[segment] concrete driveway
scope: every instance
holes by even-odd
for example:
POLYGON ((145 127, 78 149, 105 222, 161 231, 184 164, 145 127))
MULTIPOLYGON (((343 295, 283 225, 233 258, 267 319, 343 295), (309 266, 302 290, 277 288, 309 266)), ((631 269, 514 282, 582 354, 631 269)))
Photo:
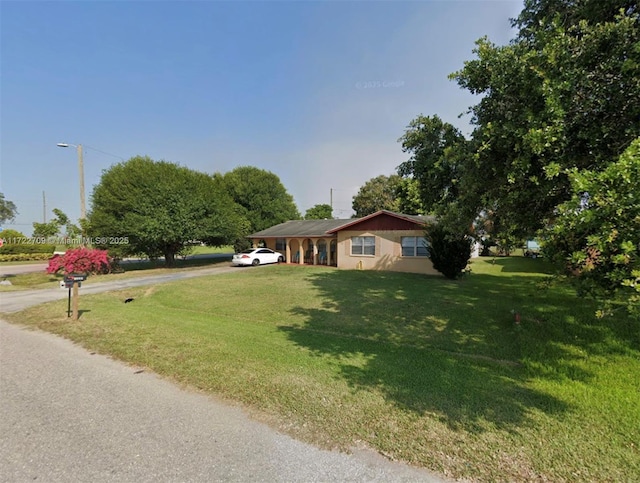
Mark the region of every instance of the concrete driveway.
MULTIPOLYGON (((425 471, 389 461, 374 452, 361 449, 349 454, 323 450, 298 441, 250 418, 242 408, 179 387, 154 375, 87 351, 64 339, 39 331, 33 331, 0 321, 0 480, 10 482, 35 481, 60 482, 76 481, 109 482, 302 481, 417 481, 434 482, 442 480, 425 471)), ((228 266, 209 269, 110 283, 87 285, 81 289, 84 294, 214 273, 223 274, 237 269, 228 266)), ((18 310, 32 304, 65 296, 67 291, 56 290, 2 293, 2 309, 18 310)))

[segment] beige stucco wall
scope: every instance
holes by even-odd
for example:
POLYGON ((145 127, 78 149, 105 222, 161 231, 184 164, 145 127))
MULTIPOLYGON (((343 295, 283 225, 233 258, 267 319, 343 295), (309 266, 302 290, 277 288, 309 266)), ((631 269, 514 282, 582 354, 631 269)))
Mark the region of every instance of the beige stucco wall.
POLYGON ((367 232, 346 230, 338 232, 338 267, 348 269, 381 270, 430 274, 437 274, 430 259, 426 257, 401 257, 401 236, 424 236, 424 231, 418 230, 402 230, 367 232), (351 240, 352 236, 375 236, 375 255, 351 255, 351 240))

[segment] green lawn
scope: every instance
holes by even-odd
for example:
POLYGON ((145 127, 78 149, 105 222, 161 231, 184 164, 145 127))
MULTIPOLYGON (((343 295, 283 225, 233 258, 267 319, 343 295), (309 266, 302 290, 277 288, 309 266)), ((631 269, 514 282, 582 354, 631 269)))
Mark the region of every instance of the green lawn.
POLYGON ((640 481, 640 326, 625 318, 597 320, 593 303, 578 298, 566 287, 547 284, 544 261, 519 258, 500 258, 474 261, 472 274, 461 281, 411 274, 337 270, 323 267, 273 266, 242 269, 226 274, 81 298, 81 321, 71 323, 66 317, 66 301, 47 304, 10 317, 71 338, 90 349, 142 366, 200 390, 243 403, 254 415, 301 439, 327 447, 370 447, 394 459, 404 460, 450 477, 481 481, 640 481), (516 325, 514 312, 521 314, 521 322, 516 325), (136 298, 132 303, 123 304, 126 297, 136 298))
POLYGON ((44 272, 35 272, 13 275, 4 275, 0 276, 0 279, 9 281, 12 285, 0 285, 0 292, 4 292, 34 289, 49 289, 59 287, 59 282, 63 279, 63 275, 48 274, 44 272))
POLYGON ((209 254, 233 254, 234 250, 233 246, 214 247, 204 246, 195 246, 191 248, 190 255, 209 254))

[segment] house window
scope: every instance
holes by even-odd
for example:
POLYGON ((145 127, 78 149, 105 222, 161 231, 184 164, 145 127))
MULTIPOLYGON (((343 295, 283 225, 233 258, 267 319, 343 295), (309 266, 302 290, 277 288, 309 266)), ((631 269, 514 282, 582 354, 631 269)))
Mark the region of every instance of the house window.
POLYGON ((284 238, 277 238, 276 241, 276 251, 282 252, 286 251, 286 239, 284 238))
POLYGON ((401 237, 402 257, 428 257, 429 255, 428 243, 425 237, 413 236, 407 237, 401 237))
POLYGON ((327 253, 327 246, 325 240, 320 240, 322 241, 318 241, 317 245, 318 255, 318 264, 322 265, 326 265, 328 264, 327 253))
POLYGON ((362 236, 358 237, 351 237, 351 255, 375 255, 375 236, 362 236))

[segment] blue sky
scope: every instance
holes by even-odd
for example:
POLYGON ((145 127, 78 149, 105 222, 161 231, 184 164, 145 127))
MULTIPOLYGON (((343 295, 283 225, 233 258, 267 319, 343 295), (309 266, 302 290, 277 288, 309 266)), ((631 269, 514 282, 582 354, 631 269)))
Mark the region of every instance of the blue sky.
POLYGON ((485 35, 498 44, 507 43, 513 35, 509 20, 521 11, 522 1, 236 1, 0 1, 1 70, 0 101, 0 191, 17 205, 19 214, 13 227, 29 235, 34 221, 43 221, 43 190, 45 194, 48 220, 54 207, 77 219, 80 211, 76 150, 55 147, 57 142, 83 144, 88 207, 92 189, 109 165, 139 154, 174 162, 206 173, 225 172, 248 164, 277 174, 302 213, 315 204, 328 202, 333 188, 334 217, 350 217, 352 198, 366 181, 381 174, 390 175, 407 158, 397 141, 414 116, 436 114, 469 133, 469 116, 457 117, 478 100, 446 77, 463 66, 463 61, 473 59, 474 41, 485 35))

